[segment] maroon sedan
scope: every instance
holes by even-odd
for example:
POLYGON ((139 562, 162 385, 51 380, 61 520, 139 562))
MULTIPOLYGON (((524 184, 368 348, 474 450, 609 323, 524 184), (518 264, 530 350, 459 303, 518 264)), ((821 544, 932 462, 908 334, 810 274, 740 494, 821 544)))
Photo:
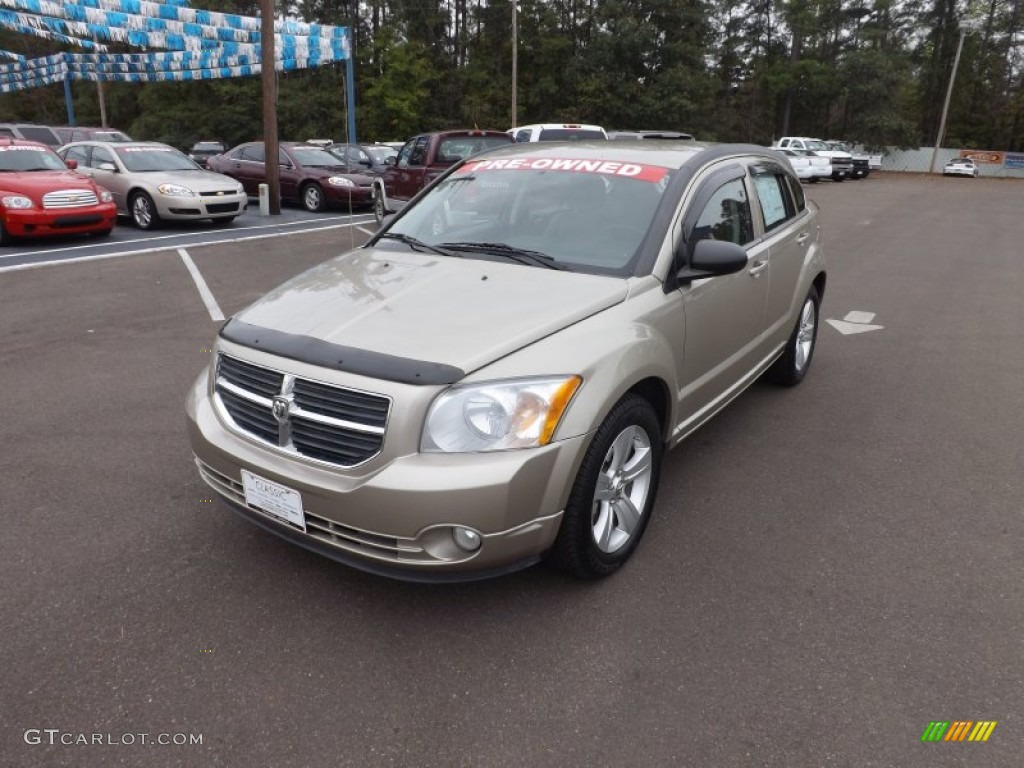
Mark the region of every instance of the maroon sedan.
MULTIPOLYGON (((309 211, 323 211, 329 206, 344 208, 355 207, 371 207, 373 200, 372 178, 366 175, 347 173, 345 162, 317 146, 293 142, 281 142, 279 155, 281 199, 298 202, 309 211)), ((223 154, 208 160, 208 169, 235 178, 243 185, 247 193, 254 196, 258 195, 259 184, 266 182, 264 142, 251 142, 239 145, 223 154)))

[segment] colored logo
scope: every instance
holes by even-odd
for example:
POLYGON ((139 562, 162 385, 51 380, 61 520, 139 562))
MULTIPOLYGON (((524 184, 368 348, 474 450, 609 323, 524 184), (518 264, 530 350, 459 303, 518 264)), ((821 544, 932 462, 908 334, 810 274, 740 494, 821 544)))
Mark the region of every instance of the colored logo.
POLYGON ((998 721, 931 721, 921 737, 921 742, 956 741, 984 742, 988 740, 998 721))

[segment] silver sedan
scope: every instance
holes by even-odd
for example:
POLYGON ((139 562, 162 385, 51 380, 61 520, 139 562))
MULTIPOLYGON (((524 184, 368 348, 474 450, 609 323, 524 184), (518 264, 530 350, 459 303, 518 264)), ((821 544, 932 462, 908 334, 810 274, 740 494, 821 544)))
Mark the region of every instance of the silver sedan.
POLYGON ((178 150, 165 144, 150 142, 117 143, 93 141, 82 141, 65 145, 58 152, 67 161, 76 161, 78 171, 90 177, 113 194, 119 213, 130 217, 139 229, 153 229, 163 220, 185 220, 208 219, 219 224, 226 224, 245 211, 248 204, 248 197, 240 183, 224 175, 204 170, 178 150))

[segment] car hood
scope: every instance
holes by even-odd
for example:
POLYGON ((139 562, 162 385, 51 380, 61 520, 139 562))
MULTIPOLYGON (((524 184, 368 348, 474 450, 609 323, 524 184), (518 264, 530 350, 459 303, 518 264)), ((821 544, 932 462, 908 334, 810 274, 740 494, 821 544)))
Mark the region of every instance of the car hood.
POLYGON ((0 189, 8 192, 26 195, 32 198, 38 203, 42 196, 47 193, 58 190, 85 190, 97 192, 97 187, 92 180, 71 170, 64 171, 6 172, 0 172, 0 189))
POLYGON ((194 171, 140 172, 127 174, 137 181, 146 183, 153 187, 163 184, 172 184, 187 187, 198 193, 221 190, 234 192, 239 182, 223 174, 207 171, 194 171))
POLYGON ((455 366, 467 373, 624 300, 628 291, 626 280, 508 263, 365 248, 331 260, 283 284, 234 318, 249 325, 412 360, 455 366))

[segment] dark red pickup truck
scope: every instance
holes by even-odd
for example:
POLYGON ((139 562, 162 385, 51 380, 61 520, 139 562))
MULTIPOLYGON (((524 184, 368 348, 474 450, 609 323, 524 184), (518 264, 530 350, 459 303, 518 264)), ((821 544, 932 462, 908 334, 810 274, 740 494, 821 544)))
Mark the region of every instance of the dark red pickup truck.
POLYGON ((422 134, 407 141, 396 157, 387 159, 384 173, 374 181, 374 211, 378 224, 387 214, 399 211, 423 188, 457 162, 464 158, 495 147, 512 143, 512 136, 505 132, 466 129, 422 134))

